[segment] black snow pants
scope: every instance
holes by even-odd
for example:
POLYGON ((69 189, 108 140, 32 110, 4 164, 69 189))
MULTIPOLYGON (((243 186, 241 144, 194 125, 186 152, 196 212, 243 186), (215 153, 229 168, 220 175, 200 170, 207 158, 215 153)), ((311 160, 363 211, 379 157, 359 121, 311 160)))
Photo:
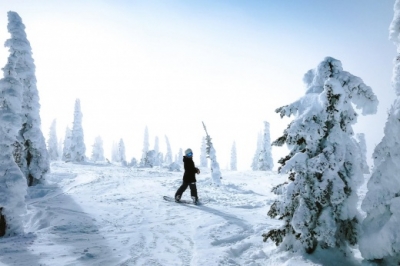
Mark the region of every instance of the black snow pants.
POLYGON ((181 186, 179 188, 175 194, 175 198, 179 195, 181 198, 182 196, 182 195, 189 185, 191 192, 191 197, 195 197, 196 201, 198 199, 196 183, 195 182, 191 183, 188 183, 183 181, 181 186))

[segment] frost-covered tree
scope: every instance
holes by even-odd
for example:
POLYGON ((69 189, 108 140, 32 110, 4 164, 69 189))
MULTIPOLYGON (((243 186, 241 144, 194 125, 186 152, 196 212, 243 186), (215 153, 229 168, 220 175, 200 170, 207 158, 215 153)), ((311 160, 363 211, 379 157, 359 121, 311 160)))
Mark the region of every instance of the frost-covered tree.
POLYGON ((83 116, 81 110, 80 100, 76 99, 75 103, 74 114, 74 118, 71 136, 71 144, 70 148, 71 154, 71 161, 74 162, 84 162, 86 159, 86 147, 84 141, 84 136, 82 124, 82 118, 83 116))
POLYGON ((153 164, 153 166, 159 166, 162 162, 162 154, 160 154, 159 147, 159 139, 156 135, 155 139, 155 143, 154 146, 155 156, 153 164))
POLYGON ((119 154, 118 143, 114 141, 112 145, 111 158, 112 162, 120 162, 119 159, 119 154))
POLYGON ((95 141, 92 147, 92 151, 91 160, 94 162, 100 162, 105 161, 103 143, 103 141, 100 135, 95 138, 95 141))
POLYGON ((144 133, 144 140, 143 144, 142 155, 140 164, 143 168, 144 167, 146 163, 146 159, 147 153, 149 150, 150 145, 149 144, 149 137, 148 128, 146 125, 144 133))
POLYGON ((392 86, 396 94, 396 98, 389 111, 384 130, 384 136, 380 143, 376 146, 373 155, 374 165, 371 176, 367 184, 368 190, 362 203, 361 207, 367 214, 362 223, 362 233, 360 238, 359 247, 361 253, 364 258, 370 260, 379 259, 383 260, 381 265, 397 265, 400 260, 400 225, 399 227, 400 215, 400 149, 400 1, 396 0, 394 7, 394 16, 390 26, 390 39, 394 42, 397 47, 397 55, 394 65, 392 80, 392 86))
POLYGON ((176 162, 182 166, 183 164, 183 152, 182 148, 180 148, 177 156, 176 162))
POLYGON ((357 160, 361 164, 360 168, 361 167, 363 174, 368 174, 370 173, 369 168, 367 161, 366 155, 367 153, 367 148, 366 144, 365 135, 364 133, 357 133, 356 136, 355 140, 358 147, 360 151, 361 152, 357 153, 357 156, 359 156, 357 160))
POLYGON ((270 127, 268 122, 264 120, 264 131, 262 140, 262 144, 258 162, 258 170, 264 171, 268 171, 272 170, 273 166, 273 162, 271 150, 270 131, 270 127))
POLYGON ((16 234, 23 232, 22 216, 26 211, 25 197, 27 189, 27 184, 26 179, 18 165, 17 165, 13 156, 14 151, 14 147, 17 143, 17 138, 21 125, 21 121, 23 86, 18 80, 15 68, 17 58, 11 53, 9 57, 8 62, 3 69, 4 77, 0 81, 0 236, 16 234))
POLYGON ((211 170, 212 180, 215 185, 220 185, 221 183, 221 173, 219 165, 218 161, 217 163, 216 152, 214 146, 211 140, 212 140, 207 131, 204 122, 202 122, 203 124, 204 129, 206 133, 206 150, 207 156, 210 160, 211 162, 211 166, 210 164, 211 170))
POLYGON ((279 161, 281 165, 279 172, 288 174, 288 182, 277 186, 272 191, 283 196, 274 202, 267 214, 271 217, 283 220, 283 224, 280 228, 271 230, 263 235, 265 241, 270 238, 278 245, 290 250, 304 250, 309 253, 313 252, 318 245, 322 248, 336 247, 345 252, 348 250, 348 245, 357 244, 360 215, 357 209, 357 188, 363 181, 363 174, 354 154, 360 152, 354 142, 352 125, 356 123, 358 115, 352 105, 361 110, 363 115, 376 113, 378 101, 372 90, 361 79, 343 70, 341 62, 328 56, 316 68, 306 73, 304 80, 307 90, 305 95, 297 101, 289 105, 278 108, 276 112, 280 113, 281 117, 294 115, 295 118, 284 131, 283 136, 277 139, 273 144, 279 146, 286 144, 291 152, 279 161))
POLYGON ((47 141, 48 152, 50 160, 56 161, 59 157, 58 150, 58 145, 56 129, 56 120, 54 119, 52 123, 50 128, 48 142, 47 141))
POLYGON ((41 128, 40 109, 39 96, 36 84, 35 67, 34 61, 32 57, 32 50, 25 31, 25 27, 19 15, 16 12, 8 11, 8 30, 11 36, 5 43, 5 47, 9 48, 10 55, 8 60, 11 60, 15 66, 15 73, 14 78, 20 82, 23 88, 22 95, 21 127, 19 132, 18 141, 15 146, 14 154, 18 164, 27 179, 29 186, 39 183, 43 179, 45 174, 50 171, 50 161, 44 137, 41 128))
POLYGON ((71 148, 70 150, 71 144, 72 131, 68 126, 66 129, 64 142, 62 156, 62 160, 66 162, 70 162, 71 160, 71 148))
POLYGON ((63 143, 62 138, 59 138, 58 141, 58 150, 59 158, 58 158, 59 160, 62 156, 63 152, 63 143))
POLYGON ((120 162, 124 165, 128 164, 127 163, 126 160, 126 156, 125 145, 123 139, 121 138, 118 144, 118 162, 120 162))
POLYGON ((200 156, 200 166, 203 167, 208 167, 207 154, 206 149, 207 151, 206 138, 204 137, 203 136, 202 140, 200 156))
POLYGON ((236 171, 237 169, 237 159, 236 144, 237 143, 233 142, 231 150, 231 154, 230 167, 231 170, 236 171))
POLYGON ((172 156, 172 151, 168 137, 165 135, 166 144, 167 148, 167 152, 166 153, 164 162, 166 165, 170 165, 173 161, 172 156))
POLYGON ((261 132, 258 133, 257 146, 256 151, 254 155, 251 167, 253 171, 256 171, 260 169, 258 169, 258 165, 261 149, 262 151, 262 136, 261 132))

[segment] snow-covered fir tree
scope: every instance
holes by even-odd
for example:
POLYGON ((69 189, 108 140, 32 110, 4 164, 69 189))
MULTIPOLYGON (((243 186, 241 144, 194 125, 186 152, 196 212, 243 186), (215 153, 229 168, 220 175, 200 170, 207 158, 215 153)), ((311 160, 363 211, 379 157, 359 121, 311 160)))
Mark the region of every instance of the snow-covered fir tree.
POLYGON ((237 157, 236 146, 236 142, 233 142, 231 150, 230 168, 230 170, 236 171, 237 169, 237 157))
POLYGON ((66 162, 70 162, 71 160, 71 144, 72 130, 67 126, 65 133, 65 138, 64 138, 62 156, 62 160, 66 162))
POLYGON ((374 165, 371 176, 367 184, 368 190, 362 203, 361 207, 367 214, 362 223, 362 233, 360 238, 359 247, 361 253, 364 258, 368 260, 380 259, 383 265, 398 265, 400 258, 400 229, 399 225, 400 217, 400 152, 400 1, 396 0, 394 7, 394 16, 390 26, 390 38, 397 47, 397 55, 394 65, 392 80, 392 86, 396 94, 396 98, 389 111, 384 130, 384 136, 380 143, 375 147, 373 154, 374 165))
POLYGON ((16 58, 11 54, 7 63, 3 69, 4 77, 0 81, 0 173, 0 236, 17 234, 23 232, 22 216, 26 211, 25 196, 27 192, 27 184, 26 179, 18 165, 17 165, 13 156, 14 148, 17 142, 17 137, 21 128, 22 97, 23 93, 23 87, 17 78, 17 74, 15 70, 16 64, 16 58))
POLYGON ((86 159, 86 147, 84 141, 84 136, 82 124, 82 116, 80 101, 79 99, 76 99, 75 103, 74 114, 74 118, 72 130, 71 135, 71 145, 70 143, 71 161, 73 162, 84 162, 86 159))
POLYGON ((58 141, 58 150, 59 158, 58 158, 59 160, 62 156, 63 152, 63 142, 62 138, 59 138, 58 141))
POLYGON ((253 171, 257 171, 259 165, 258 165, 260 154, 262 147, 262 136, 261 132, 258 133, 257 146, 256 151, 253 157, 253 159, 251 167, 253 171))
POLYGON ((291 152, 279 161, 281 165, 279 172, 288 174, 289 180, 273 189, 275 193, 282 195, 271 207, 268 213, 270 217, 281 219, 284 223, 280 228, 271 230, 263 235, 265 241, 270 238, 278 245, 290 250, 304 250, 309 253, 313 252, 318 245, 322 248, 336 247, 345 252, 349 245, 357 244, 360 218, 357 208, 357 188, 363 181, 363 174, 354 154, 360 152, 354 142, 352 125, 356 123, 358 115, 352 105, 361 110, 363 115, 376 113, 378 101, 372 90, 361 79, 343 70, 341 62, 328 56, 314 69, 307 72, 304 78, 307 90, 305 95, 297 101, 289 105, 278 108, 276 112, 280 113, 281 117, 294 115, 295 119, 289 124, 282 137, 278 138, 273 144, 279 146, 286 144, 291 152))
POLYGON ((103 141, 100 135, 95 138, 95 141, 92 147, 92 150, 91 161, 96 162, 101 162, 105 161, 103 143, 103 141))
POLYGON ((210 164, 211 170, 212 180, 215 185, 220 185, 221 183, 221 173, 219 165, 218 161, 217 163, 216 152, 214 146, 211 140, 212 140, 207 131, 204 123, 203 121, 203 126, 206 133, 206 150, 207 156, 210 160, 211 162, 211 166, 210 164))
POLYGON ((176 162, 182 166, 183 164, 183 152, 182 148, 180 148, 177 156, 176 162))
POLYGON ((40 107, 38 90, 36 85, 35 66, 32 56, 32 50, 25 31, 25 27, 19 15, 16 12, 8 11, 8 30, 11 36, 5 43, 5 47, 8 47, 10 53, 9 60, 12 60, 15 65, 15 74, 14 78, 18 80, 21 84, 23 89, 22 95, 21 128, 19 132, 18 141, 15 146, 14 156, 19 159, 17 163, 27 179, 29 186, 39 183, 43 179, 45 174, 50 171, 50 162, 48 152, 46 146, 45 139, 41 130, 40 107))
POLYGON ((365 135, 364 133, 357 133, 355 139, 357 145, 360 151, 360 152, 356 155, 360 157, 356 160, 361 164, 360 168, 361 167, 363 174, 368 174, 370 173, 366 155, 367 153, 367 148, 366 144, 365 135))
POLYGON ((207 154, 206 149, 207 151, 206 138, 204 137, 203 136, 202 140, 200 156, 200 166, 203 167, 208 167, 207 154))
POLYGON ((114 141, 112 145, 111 158, 112 162, 120 162, 119 159, 119 155, 118 142, 116 142, 114 141))
POLYGON ((124 165, 127 165, 126 159, 126 155, 125 146, 123 139, 121 138, 118 144, 118 162, 121 162, 123 166, 124 165))
POLYGON ((168 137, 165 135, 166 144, 167 148, 167 152, 166 153, 164 162, 166 165, 170 165, 173 161, 172 155, 172 151, 168 137))
POLYGON ((159 139, 156 135, 155 139, 155 143, 154 146, 155 156, 153 164, 153 166, 159 166, 162 162, 162 155, 160 155, 159 146, 159 139))
POLYGON ((145 167, 146 161, 147 151, 148 153, 150 145, 149 142, 149 137, 148 128, 146 125, 144 133, 144 140, 143 144, 142 155, 140 165, 143 167, 145 167))
POLYGON ((266 121, 264 121, 264 131, 262 139, 262 144, 261 149, 259 155, 258 166, 258 170, 264 171, 268 171, 272 170, 273 166, 273 162, 271 150, 270 129, 269 123, 266 121))
POLYGON ((49 133, 49 136, 47 144, 48 152, 50 160, 55 161, 59 159, 58 147, 58 143, 56 129, 56 121, 55 118, 52 122, 49 133))

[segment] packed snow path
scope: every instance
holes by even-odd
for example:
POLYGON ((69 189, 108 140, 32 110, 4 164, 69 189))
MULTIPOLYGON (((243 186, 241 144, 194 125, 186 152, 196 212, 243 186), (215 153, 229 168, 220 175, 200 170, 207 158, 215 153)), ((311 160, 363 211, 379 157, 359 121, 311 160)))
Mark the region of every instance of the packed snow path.
MULTIPOLYGON (((328 265, 315 258, 313 263, 298 255, 277 252, 274 244, 270 242, 263 243, 261 235, 270 228, 279 226, 279 221, 269 219, 266 215, 275 196, 270 191, 274 185, 281 182, 283 178, 271 172, 239 172, 227 171, 223 172, 222 186, 216 187, 211 184, 210 174, 207 169, 202 169, 197 185, 200 199, 207 199, 208 203, 198 206, 168 202, 162 199, 163 194, 172 196, 181 183, 182 172, 169 172, 163 169, 132 169, 118 166, 86 164, 82 165, 57 162, 52 164, 52 173, 47 176, 48 184, 29 188, 28 211, 26 222, 26 235, 0 239, 0 265, 206 265, 328 265)), ((189 188, 182 198, 190 199, 189 188)))

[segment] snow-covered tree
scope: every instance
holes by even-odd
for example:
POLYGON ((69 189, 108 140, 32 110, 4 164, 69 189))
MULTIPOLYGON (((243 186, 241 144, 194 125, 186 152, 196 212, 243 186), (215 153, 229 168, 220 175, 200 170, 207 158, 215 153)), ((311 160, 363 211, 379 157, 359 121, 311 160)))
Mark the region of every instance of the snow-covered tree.
POLYGON ((176 159, 176 162, 182 166, 183 164, 183 152, 182 148, 180 148, 176 159))
POLYGON ((149 150, 150 145, 149 144, 149 137, 148 128, 146 125, 144 133, 144 139, 142 152, 142 156, 140 164, 143 168, 145 165, 147 153, 149 150))
POLYGON ((221 173, 219 165, 218 161, 217 163, 216 152, 214 146, 211 140, 212 140, 207 131, 204 122, 202 122, 203 124, 204 129, 206 133, 206 150, 207 156, 210 160, 211 162, 211 166, 210 164, 211 170, 212 180, 215 185, 220 185, 221 183, 221 173))
POLYGON ((155 139, 155 143, 154 146, 155 156, 153 164, 153 166, 159 166, 162 162, 162 155, 160 155, 159 146, 159 139, 156 135, 155 139))
POLYGON ((58 141, 58 150, 59 158, 58 158, 59 160, 62 156, 63 152, 63 142, 62 138, 59 138, 58 141))
POLYGON ((75 103, 74 114, 74 118, 72 131, 71 138, 71 144, 70 148, 71 152, 71 161, 74 162, 84 162, 86 159, 86 147, 84 141, 84 135, 82 125, 82 116, 80 101, 79 99, 76 99, 75 103))
POLYGON ((200 166, 203 167, 208 167, 207 154, 206 150, 207 148, 206 142, 206 138, 204 137, 203 136, 202 140, 200 156, 200 166))
POLYGON ((128 164, 127 163, 126 160, 126 156, 125 145, 123 139, 121 138, 118 144, 118 162, 120 162, 124 165, 128 164))
POLYGON ((9 235, 23 232, 22 216, 26 211, 25 197, 27 189, 27 184, 26 179, 16 162, 13 156, 15 146, 17 142, 17 137, 21 128, 21 121, 23 86, 17 79, 16 64, 17 57, 11 52, 7 64, 3 69, 4 77, 0 81, 0 222, 0 236, 9 235))
POLYGON ((111 158, 112 162, 120 162, 119 159, 119 152, 118 143, 114 141, 112 145, 111 158))
POLYGON ((100 162, 105 161, 103 145, 103 141, 100 135, 95 138, 95 141, 92 147, 92 151, 91 160, 94 162, 100 162))
POLYGON ((376 113, 378 101, 372 90, 361 79, 343 70, 341 62, 328 56, 314 69, 307 72, 304 78, 307 90, 305 95, 297 101, 289 105, 278 108, 276 112, 280 113, 281 117, 294 115, 295 118, 284 131, 283 136, 277 139, 272 145, 282 146, 285 142, 291 152, 279 161, 281 165, 279 172, 288 174, 288 181, 274 188, 274 193, 283 195, 274 202, 267 214, 271 217, 281 219, 284 223, 280 228, 271 230, 263 235, 265 241, 270 238, 277 244, 289 249, 296 250, 303 249, 309 253, 313 252, 318 245, 322 248, 336 247, 343 251, 347 251, 348 245, 357 244, 360 215, 357 209, 357 188, 363 181, 363 174, 354 154, 360 152, 354 142, 352 125, 356 123, 358 115, 352 106, 361 109, 363 115, 376 113))
POLYGON ((51 161, 52 159, 53 161, 58 160, 59 156, 58 151, 58 145, 56 129, 56 120, 54 119, 51 125, 49 133, 49 138, 47 144, 49 157, 51 161))
POLYGON ((384 136, 380 143, 375 147, 373 154, 374 165, 371 176, 367 184, 368 190, 362 203, 361 207, 367 214, 362 223, 362 233, 360 238, 359 247, 361 253, 364 258, 369 260, 378 259, 383 260, 381 265, 397 265, 400 260, 400 229, 399 225, 400 217, 400 178, 399 174, 400 170, 400 70, 400 0, 396 0, 394 7, 394 16, 390 26, 390 39, 394 42, 397 47, 397 55, 394 65, 392 80, 392 86, 396 94, 396 98, 389 111, 384 130, 384 136))
POLYGON ((237 169, 237 159, 236 144, 237 143, 233 142, 231 150, 231 155, 230 166, 230 170, 236 171, 237 169))
POLYGON ((66 129, 65 136, 63 144, 62 160, 66 162, 70 162, 71 160, 71 148, 70 150, 71 144, 72 131, 68 126, 66 129))
POLYGON ((12 37, 5 42, 5 46, 9 48, 10 55, 9 60, 13 61, 15 71, 14 78, 20 82, 23 88, 22 95, 21 127, 19 132, 18 141, 15 146, 14 156, 19 159, 17 163, 27 179, 29 186, 39 183, 43 179, 45 174, 50 171, 50 162, 48 152, 46 146, 45 139, 41 130, 40 107, 38 90, 36 85, 35 66, 32 56, 32 50, 25 31, 25 27, 19 15, 16 12, 8 11, 8 31, 12 37))
POLYGON ((272 170, 273 166, 273 162, 271 150, 270 131, 270 127, 268 122, 264 120, 264 131, 262 141, 262 145, 261 150, 259 154, 258 166, 258 170, 264 171, 268 171, 272 170))
POLYGON ((360 151, 360 152, 356 154, 358 157, 357 162, 358 160, 361 165, 360 167, 361 167, 363 174, 368 174, 370 173, 366 155, 367 153, 367 148, 366 144, 365 135, 364 133, 358 133, 355 138, 356 144, 360 151))
POLYGON ((173 161, 172 156, 172 152, 169 140, 167 136, 165 135, 166 144, 167 148, 167 153, 166 153, 164 162, 166 165, 170 165, 173 161))
POLYGON ((261 132, 258 133, 257 146, 256 151, 254 155, 251 167, 253 171, 257 171, 258 169, 258 165, 261 149, 262 151, 262 136, 261 132))

